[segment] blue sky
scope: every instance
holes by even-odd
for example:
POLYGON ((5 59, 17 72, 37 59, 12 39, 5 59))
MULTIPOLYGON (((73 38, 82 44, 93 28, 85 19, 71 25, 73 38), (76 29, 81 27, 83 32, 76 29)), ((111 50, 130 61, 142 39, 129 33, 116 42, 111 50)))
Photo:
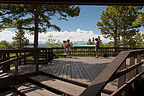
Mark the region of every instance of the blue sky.
MULTIPOLYGON (((62 42, 64 40, 70 39, 73 42, 77 42, 82 41, 87 42, 88 39, 93 37, 97 38, 96 37, 100 36, 102 40, 103 43, 107 43, 112 40, 108 39, 105 39, 96 25, 97 21, 102 21, 100 20, 100 16, 102 12, 102 11, 106 9, 106 6, 102 6, 88 5, 81 5, 80 8, 80 12, 79 16, 71 18, 68 18, 68 21, 64 21, 62 20, 60 21, 55 18, 51 21, 52 23, 58 25, 61 29, 61 31, 59 32, 54 31, 56 30, 49 29, 46 34, 44 33, 39 34, 39 43, 44 43, 48 40, 49 36, 49 35, 53 35, 53 39, 60 40, 62 42)), ((2 32, 0 32, 0 41, 3 40, 7 40, 8 42, 12 42, 12 36, 16 35, 15 34, 14 29, 7 29, 2 32)), ((33 35, 26 33, 25 36, 29 39, 30 43, 33 43, 33 35)), ((144 27, 142 27, 141 29, 140 27, 140 32, 143 32, 144 34, 144 27)), ((141 11, 144 11, 144 7, 143 10, 141 11)))
MULTIPOLYGON (((52 23, 54 23, 58 25, 59 26, 60 26, 62 32, 65 31, 74 31, 78 29, 90 31, 92 31, 96 34, 101 35, 101 33, 97 26, 96 25, 97 21, 101 21, 100 16, 102 12, 102 11, 106 9, 106 6, 102 6, 90 5, 80 5, 80 12, 79 16, 71 18, 68 18, 68 21, 59 21, 55 19, 52 20, 52 23)), ((144 32, 144 28, 139 28, 141 29, 139 30, 144 32)), ((144 11, 144 8, 141 10, 144 11)))
POLYGON ((100 34, 100 31, 99 31, 97 26, 96 25, 97 21, 100 21, 100 14, 103 12, 101 11, 106 9, 106 6, 100 6, 88 5, 90 6, 86 5, 81 5, 80 8, 80 12, 79 16, 70 18, 68 18, 68 21, 59 21, 55 19, 52 20, 52 22, 60 26, 62 32, 63 31, 74 31, 78 29, 84 30, 88 30, 92 31, 96 34, 100 34))

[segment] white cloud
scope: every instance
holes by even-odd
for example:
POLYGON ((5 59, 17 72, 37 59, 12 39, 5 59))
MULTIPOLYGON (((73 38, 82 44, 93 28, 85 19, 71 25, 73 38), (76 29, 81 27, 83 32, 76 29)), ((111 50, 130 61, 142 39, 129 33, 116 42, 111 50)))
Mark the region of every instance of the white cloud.
POLYGON ((2 30, 4 31, 0 32, 0 41, 5 40, 9 42, 12 42, 12 38, 14 35, 15 34, 11 31, 9 31, 6 29, 7 30, 2 30))
MULTIPOLYGON (((106 39, 102 36, 104 35, 98 35, 93 32, 94 31, 90 31, 78 29, 76 31, 72 31, 68 32, 69 31, 59 32, 53 31, 45 33, 40 33, 39 36, 39 43, 45 43, 47 40, 49 35, 52 35, 53 37, 53 39, 60 40, 62 42, 64 40, 70 39, 73 43, 74 40, 74 42, 79 41, 83 41, 88 42, 86 41, 90 38, 96 37, 95 38, 99 36, 100 36, 101 39, 103 43, 106 43, 110 41, 110 39, 106 39)), ((10 31, 5 30, 1 32, 0 33, 0 41, 3 40, 7 40, 8 42, 12 42, 12 36, 13 36, 16 34, 10 31)), ((34 40, 34 36, 27 33, 25 35, 29 40, 32 44, 34 40)))

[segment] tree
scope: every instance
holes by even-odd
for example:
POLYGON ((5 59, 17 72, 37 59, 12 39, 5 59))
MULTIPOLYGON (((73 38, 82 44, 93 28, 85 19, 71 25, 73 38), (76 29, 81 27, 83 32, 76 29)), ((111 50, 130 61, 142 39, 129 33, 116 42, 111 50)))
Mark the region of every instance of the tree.
POLYGON ((122 41, 122 46, 124 47, 137 48, 143 48, 144 46, 144 34, 142 33, 137 32, 136 35, 135 34, 132 38, 128 39, 122 38, 121 43, 122 41))
POLYGON ((11 44, 4 40, 0 42, 0 48, 2 48, 6 49, 13 48, 11 44))
POLYGON ((97 22, 97 26, 99 26, 99 30, 100 28, 102 34, 106 36, 103 37, 108 38, 112 38, 114 40, 113 45, 114 43, 114 47, 118 47, 119 46, 120 38, 120 37, 124 38, 128 38, 126 37, 129 36, 129 38, 135 35, 135 33, 139 31, 138 28, 141 26, 133 26, 133 22, 136 20, 137 16, 139 10, 143 8, 142 7, 132 6, 108 6, 105 11, 103 11, 101 15, 101 20, 103 21, 99 21, 97 22))
POLYGON ((23 26, 19 25, 20 26, 14 37, 12 39, 14 40, 13 43, 14 48, 20 48, 20 49, 25 47, 23 46, 29 44, 29 40, 24 36, 25 34, 22 28, 21 27, 23 26))
POLYGON ((43 5, 27 4, 11 4, 7 5, 5 4, 1 4, 0 9, 2 10, 0 11, 3 23, 4 24, 12 23, 14 21, 19 20, 21 21, 23 25, 22 26, 23 29, 28 31, 34 34, 34 47, 37 48, 38 48, 38 33, 41 32, 47 32, 45 31, 49 28, 52 28, 57 31, 60 31, 60 27, 59 27, 56 25, 51 23, 51 19, 56 18, 59 20, 67 20, 67 17, 72 17, 79 16, 80 10, 81 9, 77 6, 67 5, 43 5))
POLYGON ((103 46, 105 47, 114 47, 113 44, 114 46, 113 41, 112 41, 108 42, 108 43, 103 46))
POLYGON ((95 44, 94 40, 95 42, 94 36, 91 40, 91 38, 88 39, 87 44, 88 45, 94 45, 95 44))
POLYGON ((99 35, 98 37, 99 45, 99 47, 104 47, 104 44, 103 44, 101 39, 99 35))
POLYGON ((144 12, 139 12, 139 13, 136 20, 133 25, 136 26, 143 26, 144 28, 144 12))
POLYGON ((71 41, 71 46, 72 48, 73 44, 71 41))
POLYGON ((53 36, 51 35, 49 35, 48 38, 49 38, 45 44, 45 46, 46 44, 48 48, 56 47, 60 47, 61 46, 61 42, 58 40, 57 42, 54 38, 53 40, 53 36))
POLYGON ((92 43, 90 37, 87 42, 87 45, 91 45, 92 43))
MULTIPOLYGON (((93 37, 91 42, 91 38, 88 39, 87 44, 88 45, 95 45, 95 38, 93 37)), ((103 47, 104 45, 102 43, 102 39, 101 41, 100 36, 98 36, 99 46, 99 47, 103 47)))

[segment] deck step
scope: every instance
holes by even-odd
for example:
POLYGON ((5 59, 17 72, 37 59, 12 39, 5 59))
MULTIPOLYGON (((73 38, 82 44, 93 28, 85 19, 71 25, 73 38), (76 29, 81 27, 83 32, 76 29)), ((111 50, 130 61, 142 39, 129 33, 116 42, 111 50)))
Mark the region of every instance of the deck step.
POLYGON ((60 80, 48 77, 49 76, 39 75, 37 76, 30 77, 30 79, 40 83, 54 89, 59 91, 67 95, 74 96, 79 96, 85 89, 86 88, 73 84, 60 80))
POLYGON ((101 93, 101 96, 110 96, 110 95, 103 93, 101 93))
POLYGON ((4 92, 0 92, 0 96, 20 96, 18 94, 13 91, 8 91, 4 92))
POLYGON ((23 94, 25 94, 27 96, 59 96, 57 94, 53 93, 52 92, 40 87, 35 85, 31 83, 27 83, 20 85, 16 85, 14 86, 17 90, 23 94))

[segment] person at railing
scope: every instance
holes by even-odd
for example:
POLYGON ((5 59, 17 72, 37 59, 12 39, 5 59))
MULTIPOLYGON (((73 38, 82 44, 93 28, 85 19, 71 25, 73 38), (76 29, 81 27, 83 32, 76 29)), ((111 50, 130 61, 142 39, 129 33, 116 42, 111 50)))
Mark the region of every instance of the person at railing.
POLYGON ((64 50, 64 55, 66 55, 66 45, 67 41, 63 41, 64 45, 63 44, 64 50))
POLYGON ((99 43, 98 38, 95 38, 96 42, 95 45, 96 57, 97 59, 98 57, 98 53, 99 43))
POLYGON ((69 38, 66 43, 66 46, 67 56, 70 56, 71 58, 71 44, 69 38))

